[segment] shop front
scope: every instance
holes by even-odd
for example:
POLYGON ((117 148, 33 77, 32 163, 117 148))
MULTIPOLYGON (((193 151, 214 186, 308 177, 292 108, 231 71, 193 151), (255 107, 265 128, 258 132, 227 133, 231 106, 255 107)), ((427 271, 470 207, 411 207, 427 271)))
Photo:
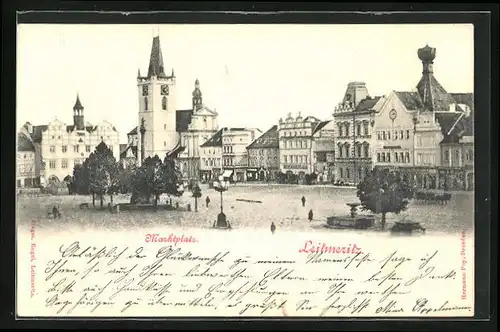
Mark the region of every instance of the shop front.
POLYGON ((229 181, 230 183, 234 183, 234 170, 231 170, 225 169, 222 174, 224 181, 229 181))
POLYGON ((251 182, 254 181, 261 181, 259 175, 260 171, 256 168, 247 168, 246 173, 246 177, 247 181, 251 182))
POLYGON ((467 183, 466 170, 463 168, 454 168, 444 167, 439 169, 439 189, 446 190, 467 190, 467 183))
POLYGON ((203 183, 205 183, 212 179, 212 171, 210 170, 200 170, 200 181, 203 183))
POLYGON ((239 182, 245 182, 246 180, 246 169, 242 168, 240 169, 235 169, 234 176, 234 181, 239 182))

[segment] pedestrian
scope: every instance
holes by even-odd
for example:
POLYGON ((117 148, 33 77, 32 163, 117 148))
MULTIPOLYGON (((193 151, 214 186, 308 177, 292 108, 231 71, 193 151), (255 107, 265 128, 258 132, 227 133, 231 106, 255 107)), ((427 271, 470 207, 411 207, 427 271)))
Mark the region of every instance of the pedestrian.
POLYGON ((303 195, 301 199, 302 203, 302 206, 305 207, 306 199, 303 195))
POLYGON ((271 229, 272 234, 274 234, 274 233, 276 229, 276 227, 273 221, 271 224, 270 230, 271 229))
POLYGON ((308 219, 311 223, 313 219, 313 210, 311 209, 308 214, 308 219))
POLYGON ((210 199, 208 195, 206 198, 206 207, 208 208, 209 207, 210 199))

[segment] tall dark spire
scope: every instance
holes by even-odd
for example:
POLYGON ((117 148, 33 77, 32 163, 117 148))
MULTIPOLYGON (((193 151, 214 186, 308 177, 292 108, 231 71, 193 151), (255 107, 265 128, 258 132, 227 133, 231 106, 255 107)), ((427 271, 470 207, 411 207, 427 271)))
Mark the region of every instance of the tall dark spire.
POLYGON ((196 110, 201 108, 203 104, 202 101, 202 93, 200 87, 200 83, 198 79, 196 79, 195 82, 195 86, 194 90, 192 94, 192 102, 193 110, 196 110))
POLYGON ((74 125, 76 130, 83 130, 85 126, 84 123, 84 116, 83 112, 84 108, 79 98, 79 94, 77 92, 77 96, 75 104, 73 108, 73 115, 74 125))
POLYGON ((157 37, 153 37, 152 49, 151 50, 150 59, 148 69, 148 78, 155 76, 161 77, 162 76, 166 76, 164 72, 164 66, 162 54, 161 49, 159 36, 155 36, 157 37))

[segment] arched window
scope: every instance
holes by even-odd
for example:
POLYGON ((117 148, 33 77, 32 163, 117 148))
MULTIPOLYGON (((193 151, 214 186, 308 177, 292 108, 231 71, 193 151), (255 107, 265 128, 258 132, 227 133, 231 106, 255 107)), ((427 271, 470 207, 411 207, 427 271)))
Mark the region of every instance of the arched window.
POLYGON ((147 111, 148 109, 148 101, 147 97, 144 97, 144 110, 147 111))
POLYGON ((367 158, 369 157, 369 144, 367 143, 365 143, 363 147, 364 147, 364 157, 367 158))
POLYGON ((342 158, 343 156, 343 147, 341 143, 338 143, 339 158, 342 158))
POLYGON ((162 99, 162 110, 167 110, 167 98, 164 96, 162 99))
POLYGON ((343 136, 343 125, 339 123, 338 125, 339 129, 339 133, 338 136, 341 137, 343 136))
POLYGON ((348 158, 350 154, 350 145, 346 143, 345 146, 345 156, 348 158))

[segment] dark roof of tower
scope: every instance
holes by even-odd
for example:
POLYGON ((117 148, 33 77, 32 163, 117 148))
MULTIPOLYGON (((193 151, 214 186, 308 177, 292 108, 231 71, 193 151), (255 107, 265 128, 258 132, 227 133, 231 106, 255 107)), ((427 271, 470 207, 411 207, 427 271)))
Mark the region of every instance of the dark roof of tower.
POLYGON ((401 91, 395 91, 395 92, 397 96, 404 105, 405 106, 407 110, 420 110, 423 106, 423 104, 419 94, 417 92, 401 91))
POLYGON ((449 105, 455 103, 455 101, 451 95, 443 88, 432 73, 426 73, 424 72, 421 79, 417 85, 417 89, 423 104, 428 111, 438 112, 441 111, 449 111, 449 105))
POLYGON ((166 77, 164 70, 164 64, 161 49, 159 36, 155 36, 153 40, 151 51, 147 77, 149 78, 153 76, 166 77))
POLYGON ((17 151, 24 152, 34 152, 35 150, 35 148, 31 139, 24 134, 19 132, 18 137, 17 151))
POLYGON ((177 110, 176 113, 176 131, 179 132, 184 132, 188 130, 188 127, 191 122, 193 112, 192 108, 187 110, 177 110))
POLYGON ((274 124, 269 130, 264 133, 259 137, 253 141, 250 145, 247 146, 247 149, 270 148, 279 148, 278 135, 278 126, 274 124))
POLYGON ((83 110, 84 108, 81 103, 80 99, 79 98, 79 94, 77 94, 77 96, 75 104, 73 108, 73 110, 83 110))
POLYGON ((200 145, 200 147, 222 147, 222 134, 225 129, 228 129, 226 128, 221 128, 221 129, 217 131, 214 135, 207 140, 207 141, 200 145))

